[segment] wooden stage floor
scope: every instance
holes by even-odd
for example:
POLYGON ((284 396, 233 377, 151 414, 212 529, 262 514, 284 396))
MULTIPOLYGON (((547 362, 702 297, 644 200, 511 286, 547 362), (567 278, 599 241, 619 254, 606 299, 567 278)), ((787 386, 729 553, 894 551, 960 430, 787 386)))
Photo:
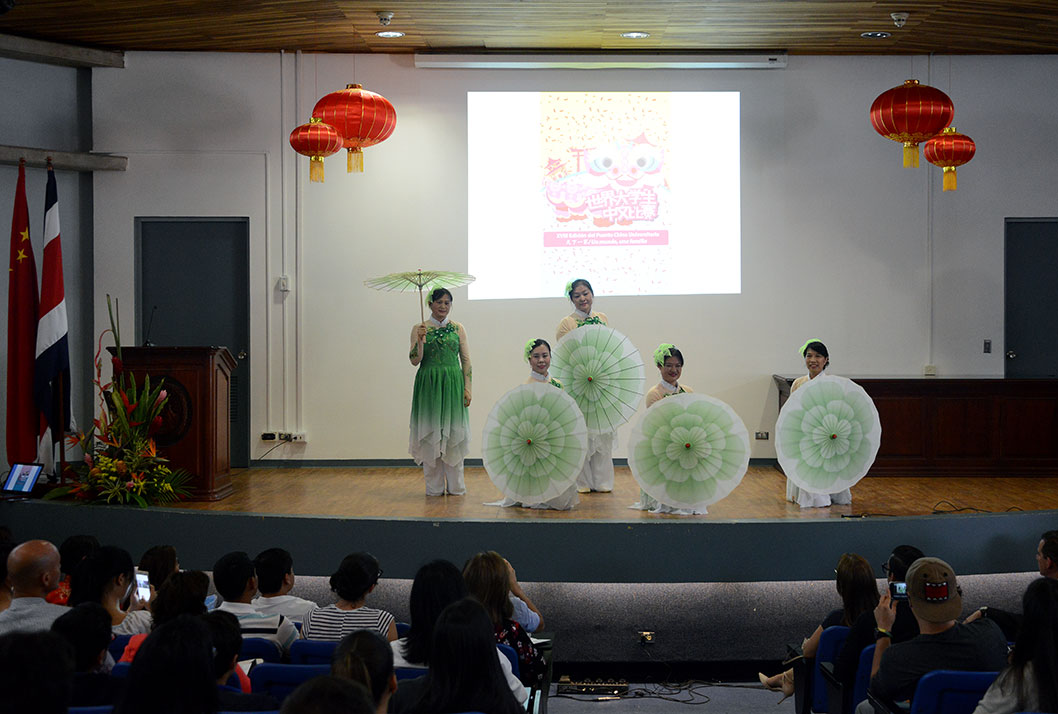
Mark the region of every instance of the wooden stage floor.
POLYGON ((408 467, 386 468, 259 468, 239 470, 233 475, 234 494, 220 502, 177 503, 173 508, 215 511, 296 515, 345 516, 350 518, 488 520, 507 521, 545 519, 607 521, 693 520, 817 519, 864 515, 914 516, 942 512, 975 512, 1034 511, 1058 509, 1058 478, 991 478, 969 477, 919 478, 884 477, 866 478, 853 488, 853 504, 822 509, 801 509, 785 500, 785 477, 772 466, 751 466, 742 483, 725 499, 710 507, 708 516, 681 516, 654 514, 627 509, 638 497, 639 489, 627 467, 618 467, 614 493, 583 494, 579 506, 570 512, 485 506, 502 497, 481 466, 466 468, 467 496, 425 497, 421 469, 408 467))

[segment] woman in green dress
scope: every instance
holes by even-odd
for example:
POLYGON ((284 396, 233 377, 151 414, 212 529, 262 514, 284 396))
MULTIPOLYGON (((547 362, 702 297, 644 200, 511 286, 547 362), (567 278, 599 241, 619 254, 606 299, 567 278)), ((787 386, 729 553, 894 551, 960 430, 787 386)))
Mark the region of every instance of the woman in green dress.
POLYGON ((452 294, 445 287, 432 290, 427 305, 431 311, 431 317, 412 328, 409 361, 418 367, 414 385, 411 415, 409 452, 424 469, 427 496, 465 495, 463 464, 469 445, 469 421, 467 409, 471 401, 472 372, 466 331, 462 325, 449 319, 452 302, 452 294))

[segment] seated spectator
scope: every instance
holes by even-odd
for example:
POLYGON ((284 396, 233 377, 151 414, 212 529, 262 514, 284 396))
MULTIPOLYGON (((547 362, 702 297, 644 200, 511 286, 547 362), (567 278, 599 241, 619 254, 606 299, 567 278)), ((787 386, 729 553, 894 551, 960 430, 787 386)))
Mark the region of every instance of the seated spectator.
POLYGON ((314 678, 298 687, 284 700, 280 714, 374 714, 375 710, 369 692, 362 684, 331 675, 314 678))
POLYGON ((144 642, 130 667, 124 696, 114 710, 115 714, 212 714, 218 710, 217 691, 213 674, 213 648, 209 630, 199 617, 182 615, 154 629, 144 642))
MULTIPOLYGON (((840 557, 836 570, 836 589, 842 599, 843 607, 830 612, 816 629, 802 644, 802 652, 805 658, 815 658, 823 631, 829 627, 836 626, 849 627, 861 615, 872 611, 879 601, 878 589, 872 568, 867 560, 856 554, 845 553, 840 557)), ((771 690, 782 691, 785 699, 794 693, 794 673, 791 668, 781 673, 770 677, 759 674, 760 681, 771 690)))
POLYGON ((292 555, 282 548, 271 548, 260 553, 254 560, 255 571, 258 578, 258 587, 260 594, 252 603, 258 611, 267 614, 281 614, 298 624, 302 623, 306 614, 318 606, 315 602, 290 595, 295 583, 292 555))
POLYGON ((986 693, 973 714, 1011 714, 1024 711, 1058 713, 1058 579, 1042 578, 1030 583, 1023 597, 1023 621, 1010 658, 1010 666, 1003 671, 986 693))
MULTIPOLYGON (((1052 530, 1042 534, 1036 550, 1036 561, 1040 575, 1045 578, 1058 579, 1058 530, 1052 530)), ((965 623, 969 623, 981 617, 986 617, 996 622, 1003 631, 1009 641, 1014 641, 1021 629, 1022 619, 1021 613, 1015 613, 992 607, 985 606, 979 609, 966 618, 965 623)))
POLYGON ((315 640, 337 641, 351 632, 362 629, 376 630, 390 641, 397 640, 395 620, 391 613, 365 606, 366 598, 375 588, 382 571, 377 560, 369 554, 361 552, 348 555, 342 561, 338 569, 330 578, 330 588, 338 595, 338 602, 309 612, 303 622, 302 637, 315 640))
POLYGON ((416 714, 450 714, 460 712, 486 712, 490 714, 520 714, 524 711, 507 686, 495 654, 494 627, 488 614, 479 602, 472 598, 465 598, 447 607, 438 619, 434 633, 431 664, 422 695, 410 710, 416 714))
POLYGON ((7 579, 7 559, 16 544, 9 542, 0 542, 0 612, 4 611, 10 606, 12 598, 12 592, 10 584, 7 579))
POLYGON ((222 556, 213 566, 214 586, 224 601, 217 609, 232 613, 238 620, 244 636, 271 640, 284 655, 288 652, 291 644, 298 636, 297 630, 291 621, 282 615, 259 613, 251 603, 258 589, 253 563, 245 552, 233 552, 222 556))
MULTIPOLYGON (((49 631, 8 632, 0 637, 0 708, 0 714, 66 714, 70 701, 74 668, 74 658, 71 646, 58 635, 49 631)), ((58 550, 55 554, 56 583, 58 579, 58 550)))
POLYGON ((63 576, 59 586, 46 597, 47 602, 60 605, 67 605, 70 592, 70 582, 75 568, 83 559, 99 550, 100 544, 94 535, 75 535, 67 538, 59 545, 60 567, 63 576))
POLYGON ((136 593, 133 560, 126 550, 113 546, 102 546, 94 553, 83 559, 75 568, 71 582, 70 606, 75 606, 84 602, 97 602, 103 605, 111 615, 114 634, 131 635, 149 632, 151 627, 151 613, 146 609, 147 603, 140 601, 136 593), (122 610, 121 603, 131 597, 128 611, 122 610))
POLYGON ((238 620, 231 613, 215 610, 203 616, 203 620, 209 629, 214 652, 213 671, 218 693, 219 709, 223 711, 273 711, 278 709, 279 703, 275 698, 267 694, 244 693, 241 689, 227 686, 231 675, 239 669, 238 664, 243 637, 238 620))
POLYGON ((175 548, 170 545, 157 545, 150 548, 142 555, 138 566, 139 570, 148 574, 148 580, 153 592, 157 592, 166 579, 171 575, 179 571, 179 563, 175 548))
MULTIPOLYGON (((937 558, 926 557, 916 560, 907 572, 907 591, 912 612, 918 623, 920 634, 907 642, 891 644, 891 630, 897 614, 888 592, 884 593, 875 611, 877 626, 877 641, 872 667, 871 694, 889 703, 911 699, 920 678, 927 673, 938 669, 971 671, 999 671, 1006 665, 1007 645, 1001 630, 994 622, 984 619, 968 624, 956 623, 962 608, 961 591, 951 565, 937 558)), ((873 707, 868 699, 856 708, 857 714, 871 714, 873 707)))
POLYGON ((59 553, 53 544, 42 540, 33 540, 16 546, 7 557, 7 575, 12 591, 12 600, 10 606, 0 613, 0 634, 18 631, 37 631, 48 630, 55 619, 67 611, 65 607, 46 602, 45 596, 55 589, 61 579, 59 553))
MULTIPOLYGON (((209 587, 209 577, 201 571, 186 571, 174 573, 167 578, 157 592, 151 606, 152 621, 151 630, 155 629, 159 626, 183 614, 192 615, 200 615, 206 613, 205 600, 209 587)), ((146 632, 131 637, 119 661, 124 662, 132 662, 141 644, 146 637, 146 632)))
POLYGON ((386 714, 390 698, 398 687, 394 670, 391 644, 377 632, 372 630, 359 630, 344 637, 336 648, 332 659, 331 674, 365 685, 371 694, 377 714, 386 714))
POLYGON ((513 647, 518 654, 520 679, 527 686, 541 682, 546 672, 546 666, 540 653, 525 630, 512 619, 513 607, 510 598, 510 570, 503 557, 493 550, 472 556, 464 568, 463 574, 469 593, 483 605, 493 624, 496 642, 513 647))
POLYGON ((510 574, 510 597, 513 608, 512 619, 518 623, 531 634, 543 627, 543 618, 541 612, 525 593, 517 578, 515 568, 505 558, 510 574))
POLYGON ((113 705, 121 695, 123 680, 109 676, 109 665, 113 664, 108 651, 112 636, 111 616, 100 603, 86 602, 72 608, 55 620, 50 629, 69 643, 73 649, 75 671, 73 677, 73 687, 70 705, 79 707, 113 705))
MULTIPOLYGON (((875 631, 877 626, 873 606, 870 611, 861 613, 853 622, 848 636, 834 664, 834 673, 851 694, 851 688, 854 684, 861 651, 875 642, 875 631)), ((882 567, 887 579, 887 583, 904 582, 909 566, 924 555, 917 547, 902 545, 895 548, 882 567)), ((891 642, 895 643, 909 640, 919 634, 918 626, 907 599, 895 600, 896 617, 891 629, 891 642)))

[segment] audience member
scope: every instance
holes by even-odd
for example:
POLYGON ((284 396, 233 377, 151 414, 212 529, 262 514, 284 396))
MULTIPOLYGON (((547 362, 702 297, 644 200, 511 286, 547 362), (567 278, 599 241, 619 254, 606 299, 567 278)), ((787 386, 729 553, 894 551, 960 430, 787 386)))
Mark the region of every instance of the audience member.
POLYGON ((493 624, 484 607, 473 598, 465 598, 447 607, 438 619, 435 627, 430 669, 425 679, 422 695, 409 710, 417 714, 450 714, 458 712, 486 712, 490 714, 520 714, 523 710, 506 683, 496 656, 493 624))
POLYGON ((258 587, 260 594, 252 603, 258 611, 267 614, 280 614, 299 624, 303 622, 306 614, 318 607, 315 602, 294 596, 289 594, 295 583, 295 576, 293 570, 293 559, 289 552, 280 548, 271 548, 260 553, 254 560, 255 571, 258 578, 258 587))
POLYGON ((170 545, 157 545, 150 548, 142 555, 138 566, 139 570, 148 574, 148 580, 153 592, 157 592, 166 579, 171 575, 179 571, 179 563, 175 548, 170 545))
POLYGON ((282 653, 287 653, 292 643, 298 636, 297 630, 291 621, 282 615, 259 613, 251 603, 258 589, 253 563, 245 552, 233 552, 222 556, 213 566, 214 586, 224 601, 217 609, 232 613, 237 618, 245 636, 267 639, 273 642, 282 653))
POLYGON ((141 601, 136 594, 133 560, 127 551, 115 546, 102 546, 94 553, 83 559, 75 568, 71 582, 70 606, 75 606, 84 602, 100 602, 111 615, 114 634, 131 635, 149 632, 151 628, 151 613, 145 609, 147 604, 141 601), (131 597, 129 611, 122 610, 121 603, 131 597))
POLYGON ((513 608, 512 619, 530 633, 534 633, 543 627, 543 617, 540 611, 525 593, 517 578, 515 568, 505 559, 510 575, 510 597, 513 608))
POLYGON ((362 684, 331 675, 314 678, 301 685, 284 700, 280 714, 374 714, 375 710, 369 692, 362 684))
MULTIPOLYGON (((834 674, 845 686, 850 695, 862 651, 875 642, 876 623, 873 605, 870 610, 862 613, 853 621, 847 638, 834 664, 834 674)), ((905 582, 907 571, 911 564, 925 555, 919 549, 908 545, 900 545, 894 549, 882 567, 886 575, 887 583, 905 582)), ((895 599, 896 618, 891 628, 891 643, 905 642, 919 634, 918 626, 907 599, 895 599)))
POLYGON ((70 582, 75 568, 83 559, 96 552, 100 546, 99 542, 95 536, 89 535, 74 535, 65 539, 59 546, 60 562, 60 568, 63 577, 58 587, 46 596, 46 600, 54 604, 67 605, 70 592, 70 582))
MULTIPOLYGON (((849 627, 861 615, 872 611, 879 601, 878 589, 872 568, 867 560, 856 554, 845 553, 840 557, 836 570, 836 589, 842 600, 842 608, 831 611, 816 629, 802 644, 802 653, 805 658, 815 658, 823 631, 831 626, 842 626, 849 627)), ((769 689, 780 691, 784 694, 783 700, 794 693, 794 673, 792 669, 788 669, 771 677, 759 674, 760 681, 769 689)))
MULTIPOLYGON (((998 671, 1006 665, 1007 642, 998 625, 985 618, 969 624, 956 623, 962 608, 961 593, 954 570, 944 561, 931 557, 917 559, 910 567, 907 574, 907 592, 912 612, 918 623, 920 634, 907 642, 891 644, 891 631, 897 614, 888 592, 884 593, 875 611, 877 626, 877 639, 873 662, 870 692, 884 701, 891 703, 911 699, 921 676, 936 669, 975 671, 998 671)), ((857 714, 869 714, 874 709, 868 700, 857 706, 857 714)))
MULTIPOLYGON (((74 657, 71 646, 59 635, 48 631, 23 631, 4 634, 0 638, 0 714, 65 714, 70 703, 74 670, 74 657)), ((56 582, 58 579, 58 550, 55 554, 56 582)))
POLYGON ((70 706, 90 706, 113 705, 119 697, 123 680, 109 676, 110 667, 113 663, 109 655, 108 648, 112 638, 111 616, 100 603, 86 602, 70 609, 53 622, 51 631, 63 637, 73 648, 74 661, 73 690, 70 706))
POLYGON ((42 540, 32 540, 15 547, 7 557, 7 576, 12 592, 12 600, 10 606, 0 613, 0 634, 18 631, 33 631, 48 630, 55 619, 67 611, 65 607, 46 602, 45 596, 56 588, 61 579, 59 551, 50 542, 42 540))
POLYGON ((1010 657, 1010 666, 1001 673, 975 709, 974 714, 1010 714, 1024 711, 1058 713, 1058 578, 1042 578, 1030 583, 1023 597, 1023 618, 1022 625, 1010 657))
POLYGON ((366 597, 374 590, 382 573, 377 560, 368 553, 358 552, 346 556, 335 573, 330 578, 330 588, 338 595, 338 602, 309 612, 303 621, 302 636, 307 639, 337 641, 351 632, 361 629, 376 630, 390 641, 397 640, 394 616, 388 612, 365 606, 366 597))
POLYGON ((533 644, 529 634, 512 618, 513 608, 510 598, 510 572, 507 562, 495 550, 476 554, 465 565, 463 574, 468 590, 484 607, 494 627, 495 641, 513 647, 518 654, 520 678, 523 683, 530 686, 542 680, 546 669, 542 656, 533 644))
POLYGON ((238 664, 243 638, 239 622, 235 616, 228 612, 215 610, 202 617, 210 632, 214 653, 212 674, 217 685, 219 708, 223 712, 270 711, 278 709, 279 703, 272 695, 246 693, 240 688, 228 686, 229 678, 239 669, 238 664))
MULTIPOLYGON (((209 587, 209 577, 201 571, 185 571, 171 574, 163 583, 157 592, 151 606, 152 621, 151 630, 155 629, 159 626, 183 614, 192 615, 200 615, 206 612, 205 601, 209 587)), ((132 662, 141 644, 146 637, 146 633, 140 633, 131 637, 119 661, 124 662, 132 662)))
POLYGON ((209 630, 199 617, 183 615, 160 626, 149 634, 129 670, 125 694, 115 709, 115 714, 211 714, 217 711, 217 692, 213 676, 213 655, 209 630))
MULTIPOLYGON (((1036 550, 1036 561, 1039 573, 1043 578, 1058 579, 1058 530, 1051 530, 1042 534, 1036 550)), ((1013 641, 1020 630, 1022 622, 1022 615, 997 608, 985 606, 975 611, 965 619, 965 623, 969 623, 981 617, 986 617, 996 622, 1003 631, 1009 642, 1013 641)))
POLYGON ((10 606, 12 598, 12 592, 10 584, 7 577, 7 559, 11 551, 15 548, 16 544, 9 542, 0 542, 0 612, 4 611, 10 606))
POLYGON ((377 632, 372 630, 359 630, 344 637, 336 648, 332 659, 331 674, 363 684, 371 694, 377 714, 386 714, 390 698, 397 689, 397 683, 394 671, 392 650, 388 641, 377 632))
MULTIPOLYGON (((426 669, 430 661, 430 651, 435 623, 440 614, 448 605, 467 596, 468 592, 462 574, 454 564, 445 560, 435 560, 420 567, 414 578, 409 598, 410 628, 407 636, 391 643, 395 667, 426 669)), ((497 657, 509 685, 519 703, 524 703, 528 698, 528 692, 513 672, 511 663, 504 654, 497 649, 497 657)), ((406 684, 410 680, 405 680, 398 685, 410 690, 418 688, 420 684, 406 684)), ((406 703, 411 695, 407 692, 400 692, 400 700, 406 703)))

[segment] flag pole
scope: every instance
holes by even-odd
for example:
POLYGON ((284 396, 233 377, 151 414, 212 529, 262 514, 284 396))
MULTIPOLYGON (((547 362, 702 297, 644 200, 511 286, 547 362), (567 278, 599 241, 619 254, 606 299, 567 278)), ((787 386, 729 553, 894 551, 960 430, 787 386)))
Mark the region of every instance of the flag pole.
POLYGON ((65 426, 66 421, 65 406, 65 396, 64 372, 59 372, 57 382, 59 399, 58 400, 58 422, 60 435, 59 442, 59 482, 61 486, 66 486, 66 472, 67 468, 65 444, 66 431, 65 426))

